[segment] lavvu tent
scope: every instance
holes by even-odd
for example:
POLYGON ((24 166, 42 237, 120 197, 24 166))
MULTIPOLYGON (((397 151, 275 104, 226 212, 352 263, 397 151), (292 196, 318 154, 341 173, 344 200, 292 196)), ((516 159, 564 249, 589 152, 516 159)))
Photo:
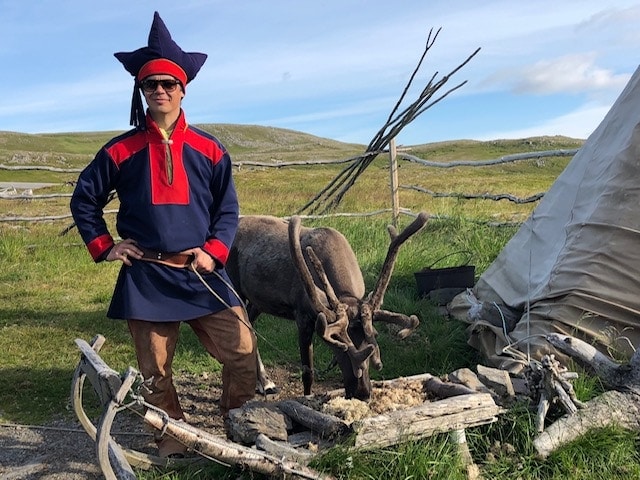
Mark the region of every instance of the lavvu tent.
POLYGON ((479 279, 474 288, 456 296, 449 305, 450 314, 469 324, 469 344, 478 349, 493 367, 519 372, 531 358, 538 359, 546 353, 555 353, 558 358, 563 357, 551 348, 543 335, 556 332, 572 335, 590 342, 609 355, 628 354, 640 344, 640 77, 639 68, 603 120, 559 176, 529 217, 479 279))

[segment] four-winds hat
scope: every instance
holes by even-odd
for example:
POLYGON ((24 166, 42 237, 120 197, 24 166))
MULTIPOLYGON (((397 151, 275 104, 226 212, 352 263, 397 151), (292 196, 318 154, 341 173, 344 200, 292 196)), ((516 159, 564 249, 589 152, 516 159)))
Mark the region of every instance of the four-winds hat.
POLYGON ((193 80, 207 58, 207 54, 195 52, 184 52, 175 42, 172 38, 169 31, 157 12, 155 12, 148 39, 148 45, 131 52, 120 52, 113 54, 135 78, 130 124, 143 129, 145 128, 145 112, 140 92, 140 81, 151 75, 158 74, 168 74, 173 76, 181 82, 183 87, 188 83, 193 80))

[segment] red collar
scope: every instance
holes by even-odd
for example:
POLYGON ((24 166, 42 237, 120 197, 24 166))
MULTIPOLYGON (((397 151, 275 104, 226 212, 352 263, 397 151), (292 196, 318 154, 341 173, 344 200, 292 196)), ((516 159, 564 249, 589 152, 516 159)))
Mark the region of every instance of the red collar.
MULTIPOLYGON (((148 112, 146 117, 147 135, 147 139, 149 143, 162 143, 165 141, 164 136, 160 130, 160 129, 148 112)), ((184 112, 181 108, 180 114, 171 135, 171 140, 175 142, 180 141, 184 141, 185 133, 188 127, 188 126, 184 112)))

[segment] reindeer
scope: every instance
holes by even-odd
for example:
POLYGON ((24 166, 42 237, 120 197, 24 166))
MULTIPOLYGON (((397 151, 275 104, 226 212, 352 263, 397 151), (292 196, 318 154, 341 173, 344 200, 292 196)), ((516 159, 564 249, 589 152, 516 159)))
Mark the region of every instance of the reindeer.
MULTIPOLYGON (((332 228, 314 228, 302 227, 300 218, 294 215, 289 222, 272 216, 242 216, 226 267, 230 277, 240 296, 246 301, 249 318, 253 324, 261 312, 296 321, 297 326, 304 394, 309 396, 314 379, 312 338, 315 330, 333 351, 335 361, 341 368, 346 398, 370 399, 371 390, 369 363, 376 369, 383 368, 373 321, 387 322, 400 326, 399 336, 404 339, 419 325, 419 318, 380 309, 388 286, 400 245, 423 227, 429 217, 423 212, 399 236, 392 226, 388 226, 391 242, 380 275, 372 292, 366 298, 364 280, 354 252, 344 235, 332 228), (310 262, 314 272, 309 269, 310 262)), ((266 389, 276 387, 268 379, 260 358, 258 362, 259 382, 266 389)))

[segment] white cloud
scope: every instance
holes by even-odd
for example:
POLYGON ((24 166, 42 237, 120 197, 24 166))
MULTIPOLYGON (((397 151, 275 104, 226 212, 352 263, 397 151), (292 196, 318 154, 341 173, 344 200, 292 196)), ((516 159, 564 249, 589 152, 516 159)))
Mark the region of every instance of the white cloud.
POLYGON ((593 53, 567 55, 550 60, 540 61, 529 67, 524 67, 516 71, 511 72, 514 78, 513 87, 514 92, 520 94, 545 94, 566 93, 573 94, 595 90, 612 89, 620 89, 628 82, 630 74, 616 74, 610 70, 598 67, 595 63, 597 55, 593 53))

